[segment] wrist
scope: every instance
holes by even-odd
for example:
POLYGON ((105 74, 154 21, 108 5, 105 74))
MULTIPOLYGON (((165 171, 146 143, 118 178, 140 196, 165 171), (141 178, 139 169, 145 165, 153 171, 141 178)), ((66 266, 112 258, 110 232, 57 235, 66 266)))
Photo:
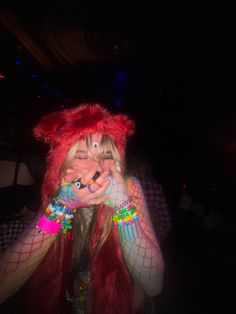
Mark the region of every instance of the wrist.
POLYGON ((63 233, 67 233, 68 230, 72 228, 71 221, 73 217, 73 211, 65 206, 65 205, 57 200, 53 199, 49 204, 46 209, 38 224, 37 223, 37 228, 48 233, 59 233, 62 229, 63 233))
POLYGON ((60 232, 62 228, 62 224, 56 223, 56 222, 49 219, 47 217, 44 213, 40 220, 36 226, 40 231, 44 231, 44 232, 52 234, 56 234, 60 232))
POLYGON ((127 194, 126 198, 125 196, 123 201, 118 201, 115 206, 113 205, 114 206, 109 206, 112 211, 116 211, 121 209, 123 208, 131 205, 133 200, 133 198, 130 194, 129 197, 127 194))
POLYGON ((132 202, 133 198, 130 195, 127 199, 118 206, 112 207, 111 209, 113 213, 113 221, 119 228, 126 227, 135 223, 136 223, 139 218, 136 207, 134 205, 132 202))
POLYGON ((64 208, 64 207, 70 210, 73 210, 81 208, 86 206, 86 204, 81 201, 76 193, 77 191, 78 193, 78 187, 74 184, 70 183, 65 186, 67 187, 62 187, 59 191, 59 192, 54 199, 54 201, 62 207, 64 208))
POLYGON ((128 242, 132 242, 136 240, 136 239, 141 237, 142 233, 139 221, 137 219, 136 221, 132 223, 125 226, 126 227, 118 225, 118 229, 122 243, 126 244, 128 242))

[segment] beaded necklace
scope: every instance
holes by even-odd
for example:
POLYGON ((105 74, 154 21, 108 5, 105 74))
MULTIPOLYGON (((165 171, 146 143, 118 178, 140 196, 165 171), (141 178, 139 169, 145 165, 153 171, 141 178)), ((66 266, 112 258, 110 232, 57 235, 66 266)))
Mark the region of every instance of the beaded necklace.
POLYGON ((88 308, 89 304, 88 291, 91 277, 91 273, 88 271, 82 271, 80 272, 79 272, 75 280, 73 287, 74 293, 76 295, 71 295, 67 289, 66 294, 66 298, 69 303, 71 303, 72 307, 72 314, 88 314, 88 308))

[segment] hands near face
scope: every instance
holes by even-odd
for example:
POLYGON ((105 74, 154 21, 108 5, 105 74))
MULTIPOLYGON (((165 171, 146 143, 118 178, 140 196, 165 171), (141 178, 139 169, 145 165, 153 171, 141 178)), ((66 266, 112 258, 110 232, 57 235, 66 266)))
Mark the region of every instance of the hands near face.
POLYGON ((98 178, 94 177, 98 171, 98 167, 94 167, 89 170, 82 172, 75 168, 73 169, 67 169, 66 173, 62 179, 61 183, 61 187, 57 196, 56 195, 56 199, 68 207, 72 209, 76 209, 88 206, 101 204, 108 197, 104 193, 110 183, 107 171, 103 171, 98 178))
POLYGON ((107 196, 103 203, 108 206, 111 207, 118 206, 126 200, 128 199, 128 194, 126 185, 124 181, 124 179, 120 172, 118 171, 114 161, 110 163, 110 170, 109 175, 110 183, 108 187, 105 192, 105 196, 106 194, 107 196))
POLYGON ((112 159, 106 166, 106 171, 99 166, 93 166, 90 170, 84 169, 79 168, 75 166, 73 168, 67 169, 65 176, 62 178, 61 187, 60 191, 56 198, 70 208, 79 208, 93 205, 97 205, 103 203, 110 207, 117 206, 123 202, 128 198, 125 185, 124 180, 122 176, 117 169, 115 163, 112 159), (94 176, 98 173, 96 172, 100 172, 100 176, 96 178, 94 176))

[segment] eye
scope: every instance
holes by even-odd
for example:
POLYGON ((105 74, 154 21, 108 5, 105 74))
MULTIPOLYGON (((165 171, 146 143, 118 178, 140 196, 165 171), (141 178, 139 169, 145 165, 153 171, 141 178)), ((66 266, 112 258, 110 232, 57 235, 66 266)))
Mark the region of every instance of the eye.
POLYGON ((79 157, 81 156, 77 157, 79 156, 75 157, 75 159, 83 160, 87 160, 89 158, 87 157, 79 157))
POLYGON ((78 154, 78 151, 75 155, 75 159, 84 160, 88 159, 89 158, 87 153, 83 153, 79 152, 78 154))
POLYGON ((99 144, 97 142, 93 142, 95 143, 92 143, 92 147, 95 148, 97 148, 99 144))
POLYGON ((101 158, 104 160, 111 160, 114 158, 110 155, 106 155, 108 156, 102 156, 101 158))

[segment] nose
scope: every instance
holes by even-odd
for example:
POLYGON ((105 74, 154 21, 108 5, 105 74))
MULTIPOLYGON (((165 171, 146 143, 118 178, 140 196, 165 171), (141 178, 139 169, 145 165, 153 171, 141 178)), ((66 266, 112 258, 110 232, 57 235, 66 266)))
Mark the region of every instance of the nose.
POLYGON ((100 172, 104 170, 104 163, 102 159, 98 158, 92 158, 91 160, 91 164, 92 168, 94 166, 96 166, 98 171, 100 172))

